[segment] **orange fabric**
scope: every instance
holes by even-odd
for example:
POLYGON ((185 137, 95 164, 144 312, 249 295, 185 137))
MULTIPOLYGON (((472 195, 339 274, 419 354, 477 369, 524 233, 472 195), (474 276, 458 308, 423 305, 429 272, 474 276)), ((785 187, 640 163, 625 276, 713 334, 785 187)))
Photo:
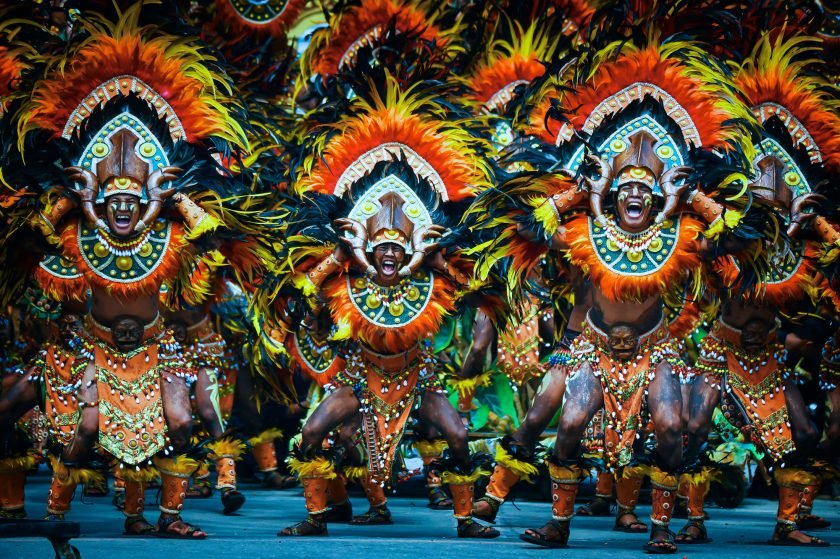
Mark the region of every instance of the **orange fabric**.
POLYGON ((65 482, 53 475, 48 495, 47 508, 48 514, 64 514, 70 510, 70 503, 73 497, 77 485, 69 480, 65 482))
POLYGON ((688 484, 687 490, 688 502, 688 518, 697 520, 704 518, 704 501, 710 487, 709 481, 705 481, 699 484, 688 484))
POLYGON ((619 476, 616 480, 616 488, 617 500, 619 507, 631 510, 635 509, 638 502, 641 487, 643 483, 644 479, 642 475, 634 476, 629 477, 619 476))
POLYGON ((363 423, 365 442, 368 453, 368 465, 371 473, 376 480, 384 482, 390 479, 390 472, 395 453, 416 400, 415 389, 419 379, 420 371, 426 366, 423 360, 419 359, 387 377, 383 374, 378 373, 374 367, 365 362, 366 358, 362 353, 363 366, 366 370, 358 372, 366 376, 367 386, 362 396, 363 404, 371 407, 376 413, 363 413, 363 423))
POLYGON ((359 481, 359 482, 363 489, 371 507, 381 506, 387 503, 387 497, 384 490, 384 487, 371 476, 369 475, 364 475, 359 481))
POLYGON ((219 489, 227 488, 236 489, 236 468, 234 458, 227 456, 223 456, 216 459, 215 462, 217 473, 217 479, 216 488, 219 489))
POLYGON ((76 428, 80 419, 78 400, 69 397, 59 390, 82 380, 85 370, 85 363, 76 361, 77 357, 75 351, 67 351, 64 347, 51 343, 45 343, 45 348, 43 377, 45 390, 45 416, 49 422, 52 435, 63 445, 67 445, 71 443, 74 437, 76 428), (77 421, 67 421, 75 417, 77 421))
POLYGON ((321 477, 308 477, 300 479, 303 487, 307 511, 312 515, 321 514, 327 511, 328 507, 328 494, 329 480, 321 477))
POLYGON ((503 465, 497 464, 491 476, 486 492, 500 500, 505 500, 511 490, 520 480, 520 476, 510 470, 503 465))
POLYGON ((679 235, 673 253, 658 269, 646 274, 633 275, 616 273, 601 262, 590 235, 590 218, 584 214, 571 219, 564 224, 566 231, 565 237, 569 243, 569 256, 572 264, 588 271, 593 284, 607 297, 615 301, 633 301, 657 295, 685 281, 689 270, 697 269, 702 264, 696 242, 705 228, 699 220, 686 216, 679 217, 679 235))
POLYGON ((691 205, 692 209, 699 214, 706 223, 711 224, 718 218, 723 215, 724 207, 702 192, 696 191, 692 198, 691 205))
POLYGON ((181 266, 181 252, 186 244, 184 237, 184 228, 179 222, 172 222, 170 238, 166 248, 166 252, 159 264, 150 274, 143 278, 127 283, 116 283, 107 278, 101 276, 89 267, 81 253, 78 243, 78 219, 67 224, 61 233, 61 242, 64 253, 75 265, 79 272, 83 273, 90 286, 107 292, 113 295, 127 299, 143 295, 158 294, 161 286, 167 280, 173 278, 177 275, 181 266))
POLYGON ((611 498, 615 484, 615 476, 610 472, 598 471, 595 487, 595 492, 596 496, 611 498))
POLYGON ((498 337, 497 368, 518 386, 532 378, 541 377, 545 371, 545 366, 540 361, 539 351, 541 340, 539 329, 539 322, 542 315, 537 300, 529 294, 526 306, 522 311, 524 318, 522 322, 510 324, 498 337))
POLYGON ((763 352, 756 355, 746 355, 740 348, 740 332, 719 320, 714 325, 710 338, 722 341, 726 358, 728 395, 735 397, 743 408, 750 416, 752 436, 760 438, 760 445, 775 459, 780 459, 786 454, 795 450, 783 386, 785 366, 776 359, 783 355, 784 348, 775 341, 775 330, 768 336, 768 344, 763 352))
POLYGON ((329 300, 329 307, 335 323, 349 323, 355 338, 377 353, 398 354, 416 346, 419 341, 427 338, 429 334, 439 330, 444 318, 454 310, 454 286, 439 274, 435 274, 430 298, 422 312, 412 320, 398 328, 389 328, 378 325, 368 320, 354 304, 347 283, 348 279, 346 275, 332 276, 324 285, 324 291, 329 300))
POLYGON ((552 515, 555 520, 564 521, 570 520, 574 514, 575 499, 578 491, 579 483, 558 482, 560 481, 551 480, 552 502, 552 515))
POLYGON ((329 495, 329 501, 334 505, 340 505, 346 503, 349 498, 346 486, 346 480, 343 476, 339 475, 335 478, 329 481, 328 493, 329 495))
POLYGON ((454 517, 460 520, 470 518, 472 514, 474 491, 474 484, 470 483, 468 484, 449 484, 449 489, 452 495, 454 511, 454 517))
POLYGON ((259 471, 264 473, 276 471, 278 467, 278 464, 274 442, 270 441, 257 444, 252 447, 252 452, 259 471))
POLYGON ((146 486, 145 482, 137 481, 126 481, 125 486, 125 504, 124 513, 128 516, 137 516, 143 514, 145 506, 145 490, 146 486))
POLYGON ((162 471, 160 473, 161 480, 160 501, 161 511, 170 514, 178 514, 182 511, 188 485, 188 479, 178 475, 169 474, 162 471))
MULTIPOLYGON (((125 355, 112 347, 112 339, 101 337, 105 334, 97 327, 90 332, 99 337, 99 342, 94 344, 94 356, 99 404, 99 444, 108 452, 121 461, 133 465, 147 460, 162 450, 168 443, 160 386, 161 374, 159 367, 159 342, 151 337, 146 337, 145 346, 125 355)), ((157 323, 147 328, 147 336, 152 336, 160 329, 159 318, 157 323)))
POLYGON ((112 473, 114 478, 113 486, 115 491, 124 491, 126 482, 122 474, 122 470, 119 465, 115 465, 112 469, 112 473))
POLYGON ((23 508, 24 504, 24 490, 26 478, 26 471, 13 471, 15 472, 0 473, 0 509, 5 510, 13 510, 23 508))
POLYGON ((821 486, 821 482, 809 485, 803 489, 800 504, 800 511, 804 514, 809 514, 813 508, 813 504, 819 492, 821 486))
POLYGON ((664 488, 653 485, 651 489, 651 499, 652 503, 651 516, 651 521, 656 524, 661 525, 668 525, 672 516, 676 500, 677 488, 664 488))
POLYGON ((777 513, 777 521, 789 524, 795 524, 800 508, 802 496, 802 492, 799 488, 779 486, 779 499, 777 513))

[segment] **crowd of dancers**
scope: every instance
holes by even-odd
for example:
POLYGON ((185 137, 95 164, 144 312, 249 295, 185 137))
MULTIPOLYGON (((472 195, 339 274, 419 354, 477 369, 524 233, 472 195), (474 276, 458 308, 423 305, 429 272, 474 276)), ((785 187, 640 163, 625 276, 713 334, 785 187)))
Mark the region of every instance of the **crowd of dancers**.
POLYGON ((45 462, 52 472, 46 518, 64 520, 78 485, 94 490, 112 475, 126 534, 202 540, 208 534, 183 519, 185 498, 220 494, 223 513, 233 513, 246 503, 237 486, 237 463, 249 453, 267 487, 303 487, 305 519, 278 532, 281 537, 326 535, 328 523, 392 524, 386 497, 419 457, 432 508, 453 510, 460 538, 493 539, 501 534, 491 525, 516 483, 550 477, 551 519, 519 537, 542 547, 566 547, 573 515, 608 515, 616 492, 615 529, 649 534, 647 553, 675 553, 678 545, 710 543, 703 506, 711 485, 749 470, 778 488, 778 509, 770 544, 821 547, 829 543, 807 532, 830 524, 811 511, 815 497, 840 466, 840 12, 823 2, 686 0, 416 0, 6 1, 0 10, 0 315, 3 327, 0 402, 0 519, 23 519, 26 474, 45 462), (590 474, 597 475, 595 500, 575 510, 578 486, 590 474), (371 507, 354 517, 347 484, 361 484, 371 507), (648 524, 635 513, 644 479, 649 479, 652 511, 648 524), (145 489, 159 483, 159 519, 146 521, 145 489), (688 517, 676 534, 671 528, 674 514, 688 517))

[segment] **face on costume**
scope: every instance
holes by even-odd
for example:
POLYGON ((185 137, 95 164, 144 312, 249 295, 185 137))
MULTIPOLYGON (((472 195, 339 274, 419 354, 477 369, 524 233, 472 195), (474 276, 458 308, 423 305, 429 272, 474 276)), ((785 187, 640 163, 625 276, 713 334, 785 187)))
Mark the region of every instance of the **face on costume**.
POLYGON ((80 315, 70 313, 62 316, 59 321, 59 329, 60 335, 63 340, 68 340, 76 336, 81 329, 82 323, 80 315))
POLYGON ((621 360, 630 360, 636 356, 638 347, 638 336, 635 328, 629 325, 617 325, 610 329, 608 337, 608 345, 613 356, 621 360))
POLYGON ((142 340, 144 332, 144 328, 140 321, 133 317, 125 316, 116 319, 111 326, 111 330, 113 342, 117 349, 124 353, 137 348, 140 344, 142 340))
POLYGON ((107 219, 110 230, 115 236, 122 237, 128 237, 134 234, 134 229, 140 217, 140 201, 138 197, 127 194, 117 194, 109 197, 106 202, 107 219))
POLYGON ((405 251, 403 247, 393 243, 384 243, 376 247, 373 252, 373 265, 377 272, 378 278, 381 282, 386 283, 395 281, 398 277, 398 273, 405 260, 405 251))
POLYGON ((649 227, 652 213, 653 195, 650 188, 640 183, 630 183, 620 186, 617 192, 616 205, 619 226, 627 232, 641 232, 649 227))
POLYGON ((767 344, 768 337, 771 330, 771 326, 763 321, 756 320, 752 320, 743 327, 741 333, 741 344, 743 349, 750 353, 757 353, 763 350, 767 344))

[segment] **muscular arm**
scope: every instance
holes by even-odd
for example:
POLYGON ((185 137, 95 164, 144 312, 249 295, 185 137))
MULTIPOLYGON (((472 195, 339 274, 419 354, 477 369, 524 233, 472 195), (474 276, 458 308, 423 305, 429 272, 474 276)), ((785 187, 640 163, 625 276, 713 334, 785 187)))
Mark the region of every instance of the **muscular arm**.
POLYGON ((478 310, 475 320, 472 332, 472 344, 467 354, 464 359, 463 365, 459 374, 460 378, 472 378, 482 373, 487 353, 495 337, 495 331, 488 317, 482 312, 478 310))

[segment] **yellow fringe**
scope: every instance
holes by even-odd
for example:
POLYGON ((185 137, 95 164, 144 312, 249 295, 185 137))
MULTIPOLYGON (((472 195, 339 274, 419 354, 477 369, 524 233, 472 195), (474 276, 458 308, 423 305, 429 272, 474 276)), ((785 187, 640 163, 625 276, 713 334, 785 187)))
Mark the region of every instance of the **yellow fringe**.
POLYGON ((476 483, 480 478, 489 476, 490 472, 481 469, 477 469, 469 474, 459 474, 448 471, 443 472, 441 480, 442 479, 443 483, 450 485, 464 485, 476 483))
POLYGON ((337 328, 334 334, 329 339, 335 341, 340 341, 348 339, 352 336, 353 332, 352 327, 349 321, 344 317, 343 317, 338 320, 337 324, 337 328))
POLYGON ((274 428, 263 431, 256 436, 248 439, 248 443, 252 446, 265 443, 272 442, 279 439, 283 436, 282 430, 278 428, 274 428))
POLYGON ((824 243, 821 252, 819 259, 820 265, 827 266, 833 264, 840 256, 840 244, 836 243, 824 243))
POLYGON ((621 473, 622 479, 638 478, 642 478, 649 475, 650 467, 643 465, 639 465, 635 466, 630 466, 622 468, 621 473))
POLYGON ((316 478, 333 479, 337 477, 333 464, 325 458, 321 457, 309 461, 305 461, 294 458, 290 460, 289 465, 291 471, 301 478, 316 478))
POLYGON ((715 479, 718 474, 717 470, 706 467, 704 467, 699 473, 684 473, 680 475, 679 480, 680 484, 685 483, 694 487, 699 487, 705 485, 715 479))
POLYGON ((651 482, 661 487, 676 489, 678 484, 676 474, 665 472, 656 467, 652 467, 648 469, 651 482))
POLYGON ((76 485, 83 484, 89 484, 100 485, 105 483, 104 477, 101 473, 91 469, 67 467, 64 463, 60 461, 55 457, 51 455, 50 460, 54 477, 60 481, 63 485, 72 484, 76 485))
POLYGON ((174 458, 154 457, 153 462, 161 474, 175 474, 190 475, 197 470, 199 465, 196 460, 181 455, 174 458))
POLYGON ((553 205, 552 198, 546 198, 536 205, 536 200, 531 204, 534 206, 534 210, 533 214, 535 219, 542 224, 546 231, 550 235, 554 235, 560 226, 556 208, 553 205))
POLYGON ((306 273, 297 273, 292 278, 292 283, 294 287, 302 292, 304 296, 309 297, 315 293, 317 289, 316 287, 306 273))
POLYGON ((206 234, 214 231, 220 227, 221 223, 217 218, 209 214, 205 214, 196 225, 189 230, 184 236, 185 239, 191 241, 195 240, 206 234))
POLYGON ((139 470, 131 467, 127 467, 122 469, 121 476, 126 481, 148 483, 159 477, 159 473, 157 469, 153 467, 144 467, 139 470))
POLYGON ((550 476, 553 480, 565 483, 578 483, 582 477, 582 469, 578 466, 559 466, 550 462, 546 462, 549 470, 550 476))
POLYGON ((240 460, 246 448, 244 442, 240 440, 228 438, 224 438, 217 441, 212 442, 207 445, 208 449, 211 451, 210 458, 215 459, 226 457, 231 457, 236 461, 240 460))
POLYGON ((511 455, 501 444, 496 444, 495 461, 501 466, 518 475, 520 479, 530 483, 532 482, 532 476, 538 475, 539 471, 537 467, 525 461, 518 460, 511 455))
POLYGON ((26 455, 20 456, 16 456, 0 459, 0 474, 7 474, 30 470, 36 465, 36 458, 33 451, 29 451, 26 455))
POLYGON ((416 440, 413 444, 418 453, 422 458, 438 456, 442 454, 448 447, 447 441, 443 439, 436 439, 432 441, 420 440, 416 440))
POLYGON ((775 479, 778 485, 782 487, 786 487, 799 488, 817 484, 820 480, 819 476, 806 470, 794 468, 777 468, 775 472, 775 479))
POLYGON ((344 475, 348 481, 357 482, 369 475, 368 467, 362 466, 345 466, 343 470, 344 475))
POLYGON ((451 377, 446 381, 452 389, 457 391, 461 397, 466 397, 474 394, 477 388, 488 386, 492 383, 492 374, 489 370, 483 373, 474 377, 465 379, 456 377, 451 377))
POLYGON ((726 209, 720 219, 715 220, 712 224, 708 226, 703 235, 707 238, 715 240, 725 231, 731 230, 737 227, 741 222, 743 218, 743 214, 736 210, 726 209))

